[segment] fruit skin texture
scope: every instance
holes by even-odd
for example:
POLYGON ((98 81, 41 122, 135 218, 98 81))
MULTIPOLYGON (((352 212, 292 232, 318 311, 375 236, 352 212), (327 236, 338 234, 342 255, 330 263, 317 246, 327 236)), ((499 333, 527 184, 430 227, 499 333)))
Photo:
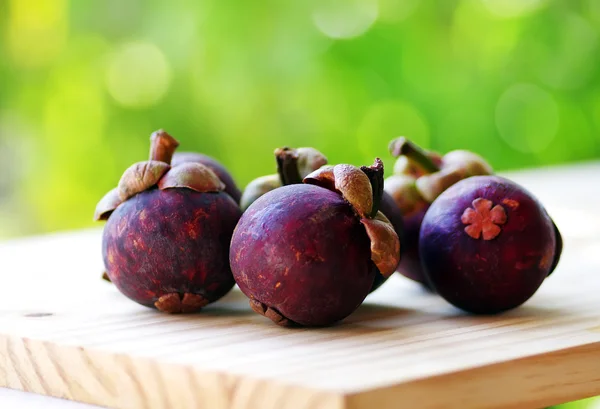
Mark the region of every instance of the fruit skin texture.
POLYGON ((482 314, 494 314, 518 307, 531 297, 556 265, 555 261, 560 257, 553 222, 540 202, 527 190, 508 179, 497 176, 474 176, 456 183, 445 191, 432 203, 423 220, 419 242, 421 259, 428 282, 436 292, 453 305, 468 312, 482 314), (477 198, 485 201, 473 203, 477 198), (492 201, 486 207, 485 200, 492 201))
POLYGON ((172 189, 165 191, 153 189, 138 194, 123 203, 112 213, 105 226, 102 245, 103 258, 110 279, 123 294, 142 305, 153 307, 160 297, 173 293, 200 295, 204 304, 218 300, 231 290, 235 283, 228 263, 230 238, 242 212, 231 197, 224 193, 201 193, 186 189, 172 189))
POLYGON ((378 270, 371 260, 369 238, 350 205, 339 195, 326 189, 311 185, 298 184, 280 187, 267 193, 256 200, 246 211, 240 220, 232 239, 230 261, 237 284, 248 297, 260 301, 298 324, 310 326, 321 326, 336 322, 351 314, 362 302, 368 294, 378 270))
POLYGON ((204 154, 193 152, 178 152, 173 155, 171 166, 177 166, 183 163, 190 162, 203 164, 213 171, 225 185, 225 193, 229 194, 234 200, 235 202, 239 204, 242 193, 238 187, 229 171, 225 167, 224 165, 212 157, 204 154))

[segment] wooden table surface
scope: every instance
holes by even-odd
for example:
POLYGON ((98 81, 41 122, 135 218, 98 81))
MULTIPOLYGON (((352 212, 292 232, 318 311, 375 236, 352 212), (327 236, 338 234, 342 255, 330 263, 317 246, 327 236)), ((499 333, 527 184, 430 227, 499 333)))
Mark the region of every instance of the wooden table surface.
POLYGON ((543 201, 564 235, 565 249, 560 265, 530 301, 518 309, 496 317, 470 316, 459 311, 400 276, 394 276, 355 313, 341 324, 327 329, 282 329, 251 311, 244 296, 237 289, 201 313, 188 316, 169 316, 140 306, 124 298, 112 285, 99 279, 102 268, 100 252, 100 229, 78 231, 0 242, 0 284, 4 292, 0 301, 0 386, 117 408, 303 409, 372 408, 536 408, 600 394, 600 163, 504 174, 525 185, 543 201))

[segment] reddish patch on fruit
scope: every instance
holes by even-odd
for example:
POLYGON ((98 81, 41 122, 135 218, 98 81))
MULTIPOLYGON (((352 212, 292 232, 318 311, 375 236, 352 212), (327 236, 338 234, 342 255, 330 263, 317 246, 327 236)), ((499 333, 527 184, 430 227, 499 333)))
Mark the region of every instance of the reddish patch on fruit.
POLYGON ((492 314, 512 309, 526 302, 537 290, 555 266, 554 261, 559 257, 554 224, 541 203, 529 192, 521 186, 507 179, 496 176, 474 176, 457 183, 441 194, 431 205, 422 222, 419 245, 421 258, 427 279, 434 290, 449 302, 459 308, 473 313, 492 314), (466 231, 464 223, 468 223, 473 228, 466 231), (504 203, 494 207, 493 203, 504 203), (508 203, 519 204, 512 207, 508 203))
POLYGON ((511 209, 515 210, 518 208, 519 204, 517 201, 510 199, 506 198, 502 200, 502 204, 506 205, 507 206, 511 209))
POLYGON ((492 240, 500 234, 501 230, 500 226, 506 223, 506 213, 503 207, 499 205, 492 207, 492 201, 481 198, 477 198, 472 203, 472 207, 466 208, 461 217, 462 223, 467 225, 464 230, 471 238, 478 239, 482 236, 484 240, 492 240))

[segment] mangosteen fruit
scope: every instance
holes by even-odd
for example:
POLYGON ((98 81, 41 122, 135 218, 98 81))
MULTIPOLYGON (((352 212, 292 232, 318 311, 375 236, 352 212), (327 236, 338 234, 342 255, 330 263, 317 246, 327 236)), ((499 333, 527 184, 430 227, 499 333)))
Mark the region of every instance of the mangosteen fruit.
POLYGON ((435 198, 447 188, 460 180, 477 175, 485 175, 494 173, 491 166, 480 156, 472 152, 464 150, 457 150, 451 151, 442 156, 436 152, 423 149, 403 136, 390 141, 389 148, 392 155, 397 158, 394 167, 393 174, 385 179, 385 190, 393 199, 403 216, 403 234, 401 238, 403 251, 402 259, 398 268, 398 272, 406 277, 422 284, 427 288, 428 284, 424 278, 419 255, 419 232, 424 215, 435 198))
POLYGON ((453 305, 465 311, 476 314, 493 314, 516 308, 531 298, 557 264, 562 250, 562 243, 558 229, 544 207, 536 197, 522 186, 508 179, 493 175, 469 177, 456 183, 440 194, 430 206, 423 219, 419 239, 419 251, 426 279, 435 292, 453 305))
POLYGON ((383 182, 383 163, 378 159, 369 174, 357 167, 346 164, 322 167, 306 176, 300 184, 285 185, 264 194, 254 201, 243 214, 233 234, 230 252, 230 263, 238 286, 249 299, 253 310, 280 325, 327 326, 343 320, 359 307, 371 290, 378 274, 387 277, 395 271, 400 258, 400 241, 391 223, 379 209, 381 186, 383 182))
POLYGON ((241 215, 241 210, 233 198, 224 192, 225 186, 214 171, 198 162, 181 162, 175 166, 170 163, 179 143, 165 131, 160 130, 152 133, 150 160, 134 164, 125 171, 116 188, 107 193, 97 206, 94 220, 106 221, 102 239, 102 252, 107 278, 124 295, 137 303, 169 313, 181 313, 194 312, 222 297, 232 289, 235 283, 229 264, 229 249, 232 233, 241 215))
MULTIPOLYGON (((277 173, 256 178, 248 184, 243 193, 240 205, 244 211, 255 201, 265 193, 284 186, 304 183, 302 178, 328 164, 326 156, 319 151, 311 147, 292 148, 288 147, 276 148, 274 152, 276 161, 277 173)), ((391 223, 400 239, 402 239, 403 229, 403 219, 400 210, 390 195, 383 190, 383 184, 378 182, 383 171, 377 163, 372 166, 362 166, 361 168, 372 180, 373 188, 378 190, 374 194, 374 198, 380 198, 380 202, 376 205, 391 223)), ((381 287, 387 278, 378 273, 372 287, 371 292, 381 287)), ((399 248, 402 252, 403 247, 399 248)))

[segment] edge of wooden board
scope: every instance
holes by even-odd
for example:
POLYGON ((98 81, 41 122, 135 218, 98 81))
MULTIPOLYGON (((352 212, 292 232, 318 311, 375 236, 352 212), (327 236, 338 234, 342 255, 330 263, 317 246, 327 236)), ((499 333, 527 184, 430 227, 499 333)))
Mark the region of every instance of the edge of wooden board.
POLYGON ((0 335, 0 386, 23 391, 118 409, 266 409, 343 409, 345 405, 344 396, 335 392, 283 384, 275 381, 195 369, 181 365, 164 363, 150 359, 85 349, 80 347, 62 346, 44 341, 0 335), (68 372, 62 363, 68 360, 69 364, 68 372))
POLYGON ((341 409, 462 408, 526 408, 545 407, 578 399, 600 395, 600 341, 501 363, 496 363, 389 386, 352 393, 295 386, 271 380, 195 369, 181 365, 163 363, 147 358, 133 358, 123 355, 54 344, 50 342, 0 335, 0 386, 117 409, 195 409, 199 408, 222 409, 341 409), (70 368, 68 372, 62 363, 68 360, 70 368), (561 383, 560 378, 569 380, 561 383))
POLYGON ((444 408, 470 408, 493 409, 541 408, 600 395, 600 341, 587 344, 517 359, 506 362, 491 364, 460 371, 412 381, 396 385, 350 394, 346 397, 346 409, 365 409, 369 408, 388 409, 419 408, 423 409, 444 408))

